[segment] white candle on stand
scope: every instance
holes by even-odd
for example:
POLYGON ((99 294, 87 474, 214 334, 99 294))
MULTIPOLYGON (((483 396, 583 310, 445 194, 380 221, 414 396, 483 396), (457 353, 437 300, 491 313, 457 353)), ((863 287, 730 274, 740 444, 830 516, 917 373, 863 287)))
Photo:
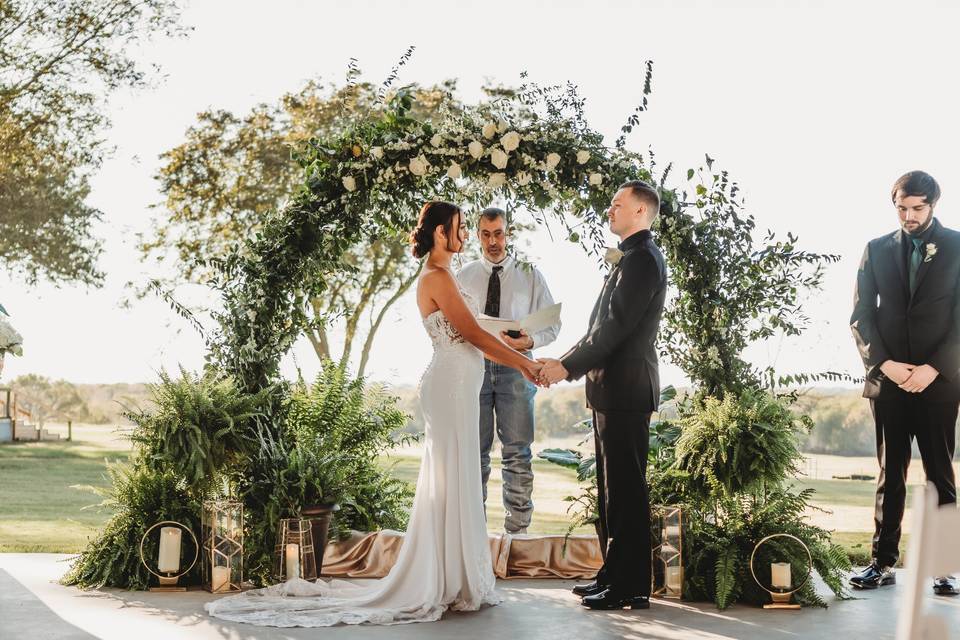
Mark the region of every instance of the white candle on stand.
POLYGON ((179 527, 161 527, 160 534, 160 541, 158 561, 158 570, 162 573, 174 573, 178 572, 180 568, 181 540, 182 533, 179 527))
POLYGON ((666 587, 672 592, 680 593, 681 589, 681 567, 677 566, 666 566, 666 587))
POLYGON ((212 569, 212 577, 211 590, 214 592, 218 592, 222 590, 229 590, 230 584, 230 568, 225 566, 214 566, 212 569))
POLYGON ((287 580, 300 577, 299 545, 295 544, 287 544, 285 550, 286 574, 287 580))
POLYGON ((791 565, 788 563, 771 563, 771 583, 773 588, 785 591, 791 589, 792 585, 791 574, 791 565))

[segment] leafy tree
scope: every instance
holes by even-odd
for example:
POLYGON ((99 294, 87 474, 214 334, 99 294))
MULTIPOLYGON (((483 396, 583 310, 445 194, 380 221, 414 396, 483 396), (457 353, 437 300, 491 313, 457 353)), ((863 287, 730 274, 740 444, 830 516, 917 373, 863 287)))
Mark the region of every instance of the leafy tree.
MULTIPOLYGON (((360 113, 372 113, 383 108, 376 105, 377 91, 370 84, 354 84, 336 89, 310 81, 301 91, 284 95, 276 105, 259 104, 243 117, 221 110, 200 113, 197 123, 187 131, 186 141, 161 155, 164 163, 156 177, 165 196, 151 233, 140 238, 141 257, 167 263, 175 275, 155 284, 169 290, 184 282, 203 283, 213 275, 218 260, 228 254, 235 245, 259 232, 264 218, 296 193, 304 178, 304 168, 290 153, 312 139, 336 136, 360 113)), ((389 309, 414 284, 421 265, 410 259, 406 235, 386 228, 373 240, 348 246, 342 257, 342 269, 332 276, 324 296, 310 296, 306 303, 312 320, 304 330, 320 360, 333 359, 346 363, 360 343, 358 375, 363 376, 375 335, 389 309), (341 320, 345 336, 339 356, 334 354, 329 333, 330 323, 341 320)), ((442 108, 446 111, 460 109, 453 95, 454 81, 435 86, 415 89, 417 116, 429 121, 442 108)))
POLYGON ((107 153, 101 133, 109 123, 103 108, 103 95, 122 87, 140 87, 148 81, 145 71, 128 54, 132 47, 156 34, 177 35, 184 32, 179 23, 179 7, 176 0, 41 0, 33 2, 6 0, 0 3, 0 238, 0 259, 9 270, 20 273, 31 285, 44 278, 57 283, 77 282, 96 286, 104 277, 95 264, 103 248, 92 232, 102 213, 85 202, 90 190, 89 179, 107 153))
POLYGON ((55 418, 66 419, 75 419, 82 416, 86 416, 88 412, 87 406, 74 385, 64 380, 53 381, 46 377, 35 374, 29 374, 13 379, 12 386, 17 392, 19 404, 26 408, 40 427, 44 426, 47 421, 55 418))

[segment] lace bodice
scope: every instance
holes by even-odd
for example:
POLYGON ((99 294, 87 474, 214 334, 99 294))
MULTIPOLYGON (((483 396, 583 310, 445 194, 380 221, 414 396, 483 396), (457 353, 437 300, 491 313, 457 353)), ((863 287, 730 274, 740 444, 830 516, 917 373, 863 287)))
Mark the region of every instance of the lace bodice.
MULTIPOLYGON (((451 324, 442 311, 438 309, 423 319, 424 326, 430 338, 435 350, 447 348, 467 342, 455 327, 451 324)), ((461 288, 460 292, 469 308, 476 318, 479 314, 479 305, 475 298, 461 288)))

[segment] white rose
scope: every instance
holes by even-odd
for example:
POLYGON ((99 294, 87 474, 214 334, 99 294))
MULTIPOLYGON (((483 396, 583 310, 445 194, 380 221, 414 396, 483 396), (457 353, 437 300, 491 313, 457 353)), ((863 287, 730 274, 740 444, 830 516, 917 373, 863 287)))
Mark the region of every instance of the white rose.
POLYGON ((506 121, 502 120, 500 120, 497 125, 497 129, 498 133, 504 133, 507 129, 509 125, 506 121))
POLYGON ((478 159, 483 155, 484 149, 482 144, 475 140, 470 142, 468 146, 468 150, 470 154, 473 158, 478 159))
POLYGON ((429 166, 427 160, 422 155, 411 159, 409 163, 409 169, 412 174, 418 176, 422 176, 426 174, 429 166))
POLYGON ((491 162, 497 169, 505 169, 509 160, 509 155, 500 149, 495 148, 491 152, 491 162))
POLYGON ((456 179, 460 178, 462 175, 462 170, 459 164, 455 162, 451 162, 446 174, 448 176, 451 178, 456 179))
POLYGON ((506 182, 506 174, 497 172, 489 175, 487 183, 487 187, 492 189, 497 188, 503 186, 506 182))
POLYGON ((384 154, 383 149, 378 146, 371 149, 371 155, 378 160, 382 158, 384 154))
POLYGON ((583 150, 579 150, 576 155, 576 159, 578 164, 582 165, 589 161, 591 155, 589 151, 583 150))
POLYGON ((520 172, 516 175, 519 186, 525 186, 531 182, 532 178, 531 174, 524 172, 520 172))
POLYGON ((497 125, 491 122, 487 122, 482 128, 482 134, 485 138, 489 139, 493 138, 497 131, 497 125))
POLYGON ((433 147, 438 148, 442 145, 443 140, 441 135, 438 133, 432 136, 430 143, 433 147))
POLYGON ((504 149, 508 152, 516 150, 519 146, 521 139, 520 135, 516 131, 512 131, 501 137, 500 141, 504 149))
POLYGON ((549 171, 554 169, 559 163, 561 159, 560 155, 552 151, 546 158, 546 169, 549 171))
POLYGON ((350 192, 354 191, 356 188, 356 182, 354 176, 346 176, 342 178, 342 182, 346 190, 350 192))
POLYGON ((601 174, 597 173, 592 173, 589 177, 589 182, 591 185, 598 186, 602 184, 603 178, 601 174))

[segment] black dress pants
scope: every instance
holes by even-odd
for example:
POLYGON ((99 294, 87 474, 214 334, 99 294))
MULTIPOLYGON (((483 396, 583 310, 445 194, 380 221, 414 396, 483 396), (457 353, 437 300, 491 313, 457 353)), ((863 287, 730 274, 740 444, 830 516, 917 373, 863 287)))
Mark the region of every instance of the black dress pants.
POLYGON ((593 411, 593 422, 597 457, 596 462, 600 522, 598 528, 601 549, 604 554, 604 563, 597 577, 597 581, 618 593, 630 595, 649 595, 651 586, 651 541, 649 496, 646 478, 650 413, 593 411))
POLYGON ((958 402, 931 402, 922 400, 918 395, 903 392, 889 398, 871 399, 871 407, 876 424, 877 455, 880 466, 875 505, 875 532, 872 551, 874 560, 881 566, 892 566, 898 561, 901 524, 905 509, 907 472, 911 459, 912 439, 916 438, 927 480, 936 484, 940 505, 956 502, 955 478, 952 463, 955 447, 955 436, 958 402))

